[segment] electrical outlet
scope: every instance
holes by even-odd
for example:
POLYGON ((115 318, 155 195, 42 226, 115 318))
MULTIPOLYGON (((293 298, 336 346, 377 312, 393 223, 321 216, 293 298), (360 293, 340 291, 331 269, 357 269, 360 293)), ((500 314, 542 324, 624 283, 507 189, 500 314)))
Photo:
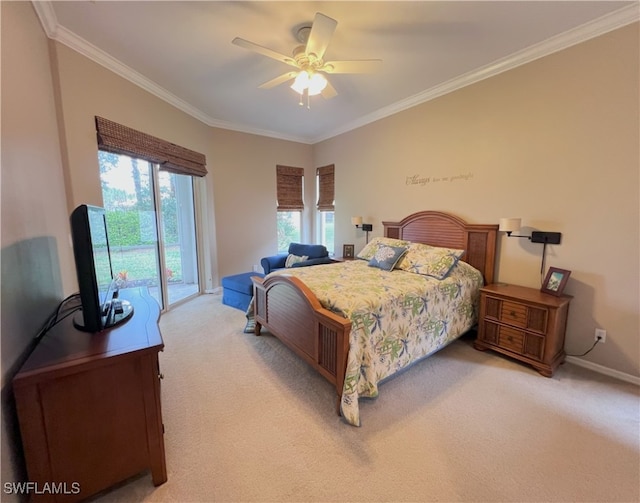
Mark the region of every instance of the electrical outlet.
POLYGON ((606 339, 606 330, 597 328, 595 330, 595 334, 594 339, 600 343, 605 343, 606 339))

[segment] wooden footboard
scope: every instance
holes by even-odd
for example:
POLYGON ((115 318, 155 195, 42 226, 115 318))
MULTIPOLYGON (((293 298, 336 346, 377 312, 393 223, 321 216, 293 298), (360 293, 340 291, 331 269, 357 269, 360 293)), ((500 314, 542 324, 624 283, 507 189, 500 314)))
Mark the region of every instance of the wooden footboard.
POLYGON ((351 321, 322 307, 317 298, 305 284, 296 277, 285 275, 278 275, 266 278, 252 277, 254 288, 254 297, 255 333, 259 336, 262 325, 273 335, 306 361, 335 386, 339 401, 342 394, 349 344, 349 336, 351 329, 351 321))

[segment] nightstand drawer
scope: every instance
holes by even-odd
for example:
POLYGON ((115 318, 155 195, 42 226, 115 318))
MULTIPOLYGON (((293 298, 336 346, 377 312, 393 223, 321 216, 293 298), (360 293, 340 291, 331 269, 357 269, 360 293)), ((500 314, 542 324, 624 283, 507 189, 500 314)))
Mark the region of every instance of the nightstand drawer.
POLYGON ((499 321, 512 326, 543 334, 547 333, 548 310, 544 308, 528 305, 524 303, 511 301, 487 296, 485 299, 486 309, 485 317, 499 321))
POLYGON ((498 331, 498 345, 506 349, 519 353, 523 353, 523 348, 525 336, 524 332, 503 326, 499 326, 498 331))
POLYGON ((502 301, 501 304, 502 304, 500 312, 500 320, 506 323, 523 328, 527 328, 527 306, 523 305, 523 304, 506 301, 502 301))
POLYGON ((502 348, 540 361, 544 355, 545 337, 516 329, 503 325, 487 321, 485 321, 482 327, 483 339, 485 342, 502 348))

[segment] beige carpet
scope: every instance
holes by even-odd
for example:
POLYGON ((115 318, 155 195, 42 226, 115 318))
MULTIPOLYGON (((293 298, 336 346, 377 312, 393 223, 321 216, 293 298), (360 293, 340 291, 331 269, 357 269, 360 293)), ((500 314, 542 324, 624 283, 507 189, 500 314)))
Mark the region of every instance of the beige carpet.
POLYGON ((640 395, 637 387, 566 363, 551 380, 529 368, 490 352, 476 352, 468 339, 460 340, 382 385, 378 399, 361 401, 361 428, 346 425, 335 413, 335 394, 331 386, 270 335, 259 337, 242 333, 245 321, 243 312, 222 305, 219 295, 204 295, 162 316, 161 326, 166 346, 161 356, 163 413, 169 482, 155 489, 147 473, 96 499, 97 503, 118 502, 230 502, 253 501, 278 502, 411 501, 534 502, 640 501, 640 395))

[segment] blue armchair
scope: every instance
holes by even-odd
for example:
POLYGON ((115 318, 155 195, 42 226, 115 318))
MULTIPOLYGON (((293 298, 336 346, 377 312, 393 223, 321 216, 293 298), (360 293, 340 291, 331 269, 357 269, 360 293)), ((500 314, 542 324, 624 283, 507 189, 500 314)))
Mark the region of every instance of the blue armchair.
POLYGON ((301 267, 320 264, 326 264, 334 262, 330 258, 327 250, 324 245, 314 244, 310 244, 290 243, 288 253, 282 253, 277 255, 265 257, 261 259, 261 264, 264 270, 265 275, 275 270, 285 268, 286 260, 289 255, 294 255, 299 257, 308 256, 307 260, 294 263, 291 267, 301 267))

